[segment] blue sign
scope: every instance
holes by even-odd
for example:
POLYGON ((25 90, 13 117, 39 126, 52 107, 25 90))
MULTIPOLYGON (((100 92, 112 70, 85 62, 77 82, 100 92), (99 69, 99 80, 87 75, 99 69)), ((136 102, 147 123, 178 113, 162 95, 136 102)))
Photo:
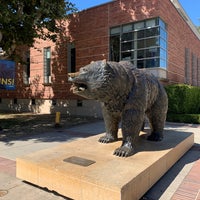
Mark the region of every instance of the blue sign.
POLYGON ((6 60, 0 60, 0 89, 13 90, 15 90, 15 62, 6 60))

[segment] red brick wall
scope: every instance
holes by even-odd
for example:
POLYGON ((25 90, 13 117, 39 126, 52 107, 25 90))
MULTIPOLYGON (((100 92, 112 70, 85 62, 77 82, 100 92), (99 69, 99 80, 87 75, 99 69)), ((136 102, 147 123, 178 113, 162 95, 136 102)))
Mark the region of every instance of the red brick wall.
POLYGON ((153 17, 158 16, 158 5, 159 5, 157 0, 152 1, 146 0, 140 1, 124 0, 119 1, 113 1, 113 2, 89 9, 80 13, 76 16, 74 18, 69 25, 69 29, 74 29, 71 33, 74 40, 77 51, 77 68, 87 64, 94 60, 109 59, 109 29, 114 26, 124 24, 135 21, 153 17))
POLYGON ((75 30, 71 32, 71 35, 75 42, 76 51, 76 55, 77 61, 76 59, 77 68, 78 68, 91 62, 92 61, 104 59, 108 59, 108 45, 109 41, 108 16, 108 6, 101 6, 93 9, 91 9, 82 12, 76 16, 74 18, 69 25, 69 29, 73 29, 75 30), (73 28, 76 27, 75 29, 73 28))
MULTIPOLYGON (((200 57, 200 42, 199 40, 191 29, 188 25, 183 19, 178 12, 171 2, 172 1, 166 0, 160 0, 159 16, 167 23, 168 27, 168 79, 169 79, 171 83, 184 83, 185 81, 185 48, 189 48, 191 53, 195 54, 199 59, 200 57)), ((190 67, 191 65, 193 63, 190 63, 190 67)), ((189 56, 192 57, 192 55, 189 56)))
POLYGON ((16 91, 1 91, 1 98, 7 98, 34 99, 65 99, 70 97, 71 94, 74 97, 69 91, 70 85, 67 81, 67 47, 66 42, 58 41, 59 45, 53 43, 49 41, 37 40, 35 47, 30 49, 30 62, 31 66, 30 75, 30 85, 25 85, 23 82, 23 64, 18 63, 16 67, 16 91), (51 47, 51 78, 52 84, 44 84, 43 55, 43 51, 44 47, 51 47))
MULTIPOLYGON (((160 16, 168 25, 168 78, 170 83, 185 82, 185 48, 189 48, 191 52, 200 58, 200 42, 180 15, 173 5, 170 0, 119 0, 83 11, 73 16, 69 22, 69 25, 63 29, 64 35, 68 34, 75 45, 76 49, 76 66, 77 70, 82 66, 96 60, 109 59, 109 29, 111 27, 136 21, 160 16)), ((50 98, 64 99, 79 98, 72 95, 69 91, 70 84, 67 81, 67 39, 64 37, 60 37, 56 44, 51 43, 51 42, 38 40, 35 45, 36 48, 31 48, 31 71, 30 75, 31 81, 30 87, 25 87, 22 82, 23 72, 22 68, 18 67, 17 70, 17 90, 11 92, 3 91, 1 95, 2 97, 21 98, 37 98, 52 99, 50 98), (43 48, 51 45, 52 55, 52 85, 43 85, 43 48)))

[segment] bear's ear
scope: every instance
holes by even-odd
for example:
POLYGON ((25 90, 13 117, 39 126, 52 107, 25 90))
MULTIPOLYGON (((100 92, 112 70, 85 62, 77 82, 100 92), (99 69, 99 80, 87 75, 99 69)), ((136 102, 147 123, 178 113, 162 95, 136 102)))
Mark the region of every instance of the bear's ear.
POLYGON ((112 66, 109 65, 109 62, 105 62, 101 64, 103 65, 105 71, 110 73, 114 71, 113 70, 112 66))
POLYGON ((105 67, 107 62, 106 63, 106 59, 102 60, 99 62, 102 68, 103 67, 104 68, 105 67))

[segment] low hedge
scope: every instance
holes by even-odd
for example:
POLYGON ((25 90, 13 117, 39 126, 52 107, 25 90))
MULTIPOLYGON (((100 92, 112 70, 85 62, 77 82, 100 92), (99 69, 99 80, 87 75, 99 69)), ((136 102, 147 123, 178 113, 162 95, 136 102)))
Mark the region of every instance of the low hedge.
POLYGON ((174 122, 189 123, 196 124, 200 124, 200 114, 172 114, 168 113, 167 116, 167 121, 170 122, 174 122))
POLYGON ((191 86, 183 84, 176 84, 174 85, 169 85, 165 87, 166 91, 168 95, 168 108, 167 121, 176 122, 191 123, 200 124, 200 87, 191 86))
POLYGON ((165 87, 166 91, 168 95, 168 113, 181 114, 200 114, 200 87, 191 86, 183 84, 177 84, 175 85, 170 85, 165 87))

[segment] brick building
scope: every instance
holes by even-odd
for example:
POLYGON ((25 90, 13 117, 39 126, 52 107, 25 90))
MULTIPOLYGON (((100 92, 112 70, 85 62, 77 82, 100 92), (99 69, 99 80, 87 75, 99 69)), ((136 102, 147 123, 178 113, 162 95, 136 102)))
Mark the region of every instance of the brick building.
POLYGON ((20 111, 30 111, 42 113, 46 113, 58 111, 71 114, 101 116, 101 112, 98 103, 94 101, 81 99, 70 92, 70 85, 67 80, 67 73, 72 72, 93 61, 105 59, 114 61, 125 60, 129 60, 135 64, 138 68, 145 68, 157 76, 163 84, 186 83, 191 85, 200 86, 200 35, 183 9, 177 0, 114 0, 102 5, 97 6, 80 12, 72 16, 69 21, 63 24, 63 32, 58 41, 54 43, 48 41, 36 40, 35 47, 23 53, 24 58, 28 61, 27 65, 18 64, 16 68, 16 90, 12 91, 1 91, 0 109, 20 111))

